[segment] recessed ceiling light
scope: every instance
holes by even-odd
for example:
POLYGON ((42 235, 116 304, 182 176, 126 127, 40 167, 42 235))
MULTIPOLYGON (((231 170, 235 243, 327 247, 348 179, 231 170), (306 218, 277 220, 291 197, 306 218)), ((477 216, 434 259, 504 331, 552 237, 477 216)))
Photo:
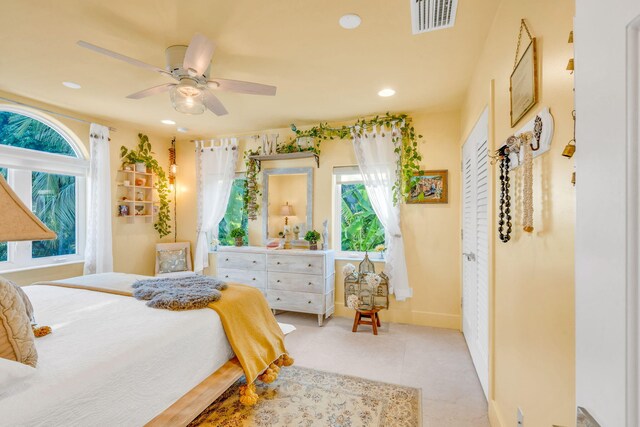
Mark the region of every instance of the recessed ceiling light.
POLYGON ((189 129, 185 127, 180 127, 176 129, 178 130, 177 131, 182 133, 186 133, 189 129))
POLYGON ((355 14, 344 14, 339 20, 340 26, 346 29, 354 29, 360 26, 360 25, 362 21, 359 15, 355 14))
POLYGON ((176 123, 175 121, 168 119, 163 119, 165 120, 161 120, 161 123, 168 125, 175 125, 176 123))
POLYGON ((62 83, 65 87, 73 89, 80 89, 81 87, 82 86, 74 82, 66 81, 62 83))
POLYGON ((378 95, 382 97, 389 97, 395 95, 396 91, 392 89, 388 88, 384 89, 383 89, 378 92, 378 95))

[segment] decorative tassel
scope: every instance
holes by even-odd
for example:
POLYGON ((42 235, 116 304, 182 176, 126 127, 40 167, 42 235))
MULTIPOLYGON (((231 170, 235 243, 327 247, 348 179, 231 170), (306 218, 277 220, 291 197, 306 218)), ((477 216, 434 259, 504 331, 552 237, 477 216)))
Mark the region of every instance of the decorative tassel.
POLYGON ((256 389, 255 384, 247 384, 249 385, 240 386, 239 390, 240 396, 240 401, 242 405, 249 406, 254 406, 257 402, 259 397, 255 391, 256 389))
POLYGON ((51 327, 47 326, 41 326, 39 327, 35 325, 32 325, 32 330, 34 334, 35 337, 38 338, 43 337, 51 333, 52 331, 51 327))
POLYGON ((259 376, 258 377, 259 380, 265 383, 270 383, 274 382, 277 378, 278 376, 278 372, 271 368, 273 364, 268 368, 259 376))
POLYGON ((284 366, 290 366, 294 364, 294 359, 289 356, 290 355, 284 354, 281 357, 283 361, 284 366))

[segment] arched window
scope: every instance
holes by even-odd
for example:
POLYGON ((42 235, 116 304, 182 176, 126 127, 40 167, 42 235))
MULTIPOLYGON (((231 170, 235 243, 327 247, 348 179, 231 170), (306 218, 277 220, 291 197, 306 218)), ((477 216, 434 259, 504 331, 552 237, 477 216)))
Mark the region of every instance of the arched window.
POLYGON ((0 106, 0 173, 27 206, 50 228, 57 233, 57 239, 48 241, 18 242, 0 242, 0 271, 77 261, 82 261, 85 226, 85 189, 88 164, 81 144, 75 135, 59 123, 35 111, 11 106, 0 106))

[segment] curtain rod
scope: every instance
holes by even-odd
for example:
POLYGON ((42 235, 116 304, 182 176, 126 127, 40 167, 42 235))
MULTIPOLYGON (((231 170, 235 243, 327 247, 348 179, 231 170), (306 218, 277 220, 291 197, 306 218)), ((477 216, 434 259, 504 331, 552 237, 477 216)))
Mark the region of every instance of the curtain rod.
MULTIPOLYGON (((4 97, 0 97, 0 100, 2 100, 23 106, 35 109, 44 112, 80 122, 89 124, 94 123, 90 121, 71 116, 66 114, 53 111, 39 107, 17 101, 4 97)), ((118 130, 112 127, 108 127, 110 131, 115 132, 118 130)))
MULTIPOLYGON (((229 136, 220 138, 200 139, 191 139, 190 142, 195 143, 209 141, 214 141, 227 138, 236 138, 238 139, 244 137, 251 138, 260 137, 261 134, 247 135, 243 135, 237 136, 229 136)), ((331 127, 325 129, 336 131, 341 130, 344 128, 352 130, 361 125, 351 125, 349 126, 345 126, 342 128, 337 128, 331 127)), ((397 119, 388 122, 392 124, 404 122, 404 119, 397 119)))

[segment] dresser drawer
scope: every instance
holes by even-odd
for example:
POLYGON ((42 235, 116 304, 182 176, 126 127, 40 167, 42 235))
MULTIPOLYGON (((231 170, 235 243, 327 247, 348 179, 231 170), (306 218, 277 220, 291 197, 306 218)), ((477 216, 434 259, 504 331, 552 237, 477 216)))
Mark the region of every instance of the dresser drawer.
POLYGON ((268 289, 315 293, 323 293, 324 287, 324 280, 322 276, 305 274, 276 272, 268 272, 268 289))
POLYGON ((322 256, 296 256, 272 254, 267 254, 267 268, 269 271, 313 274, 323 275, 324 257, 322 256))
POLYGON ((231 283, 237 283, 249 285, 257 288, 264 289, 266 288, 266 272, 257 270, 256 271, 232 269, 218 268, 217 271, 217 277, 221 280, 231 283))
POLYGON ((245 253, 221 252, 217 252, 217 267, 224 269, 236 269, 259 270, 265 270, 266 261, 265 258, 265 254, 245 253))
POLYGON ((271 308, 276 309, 313 313, 324 313, 324 295, 304 292, 298 292, 275 290, 269 289, 267 292, 267 299, 271 308))

